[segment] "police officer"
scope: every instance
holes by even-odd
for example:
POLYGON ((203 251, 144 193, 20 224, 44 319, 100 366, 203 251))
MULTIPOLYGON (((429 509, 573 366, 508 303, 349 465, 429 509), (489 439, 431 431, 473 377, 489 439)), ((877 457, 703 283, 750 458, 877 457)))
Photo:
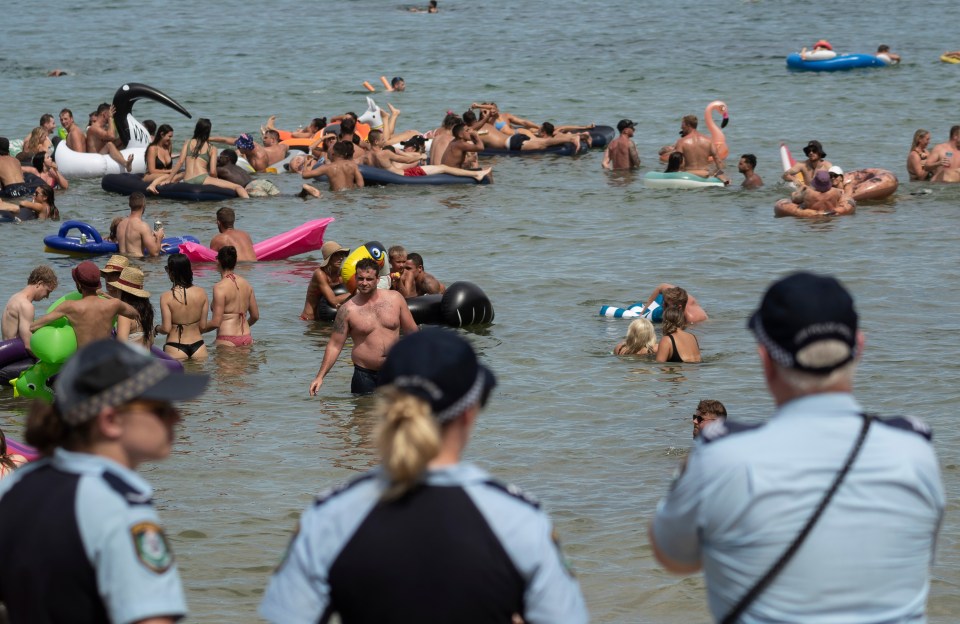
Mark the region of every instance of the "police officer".
POLYGON ((578 584, 571 575, 552 536, 551 523, 536 503, 513 487, 501 485, 480 468, 459 461, 477 417, 496 381, 491 371, 479 362, 469 343, 451 331, 432 327, 404 337, 390 350, 378 380, 385 387, 378 409, 380 422, 377 435, 382 465, 341 488, 320 496, 302 515, 298 532, 268 587, 259 613, 271 622, 288 624, 326 622, 334 612, 347 624, 404 622, 435 623, 509 622, 518 615, 528 624, 587 622, 588 616, 578 584))
POLYGON ((139 463, 168 457, 179 415, 170 401, 191 399, 201 394, 207 383, 206 375, 175 374, 153 357, 134 347, 109 339, 88 344, 73 356, 62 369, 54 385, 55 403, 36 407, 27 420, 26 440, 42 453, 43 458, 19 470, 0 484, 0 602, 5 603, 11 624, 171 623, 185 615, 186 605, 174 557, 152 504, 150 487, 134 470, 139 463))
POLYGON ((916 420, 867 416, 852 394, 854 369, 864 346, 851 296, 835 278, 799 272, 772 284, 747 326, 755 335, 767 387, 778 409, 765 425, 749 427, 731 422, 715 422, 704 428, 685 468, 658 507, 650 532, 656 558, 671 572, 692 573, 704 566, 710 610, 719 622, 921 622, 924 616, 934 544, 944 507, 944 491, 928 428, 916 420))

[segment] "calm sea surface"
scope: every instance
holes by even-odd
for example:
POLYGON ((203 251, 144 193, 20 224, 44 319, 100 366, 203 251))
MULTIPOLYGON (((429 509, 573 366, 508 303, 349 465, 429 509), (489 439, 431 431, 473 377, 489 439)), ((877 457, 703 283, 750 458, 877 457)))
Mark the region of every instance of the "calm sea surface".
MULTIPOLYGON (((79 121, 127 80, 150 84, 178 100, 196 117, 210 117, 216 134, 254 133, 271 113, 286 129, 318 116, 365 109, 362 81, 401 75, 409 91, 374 97, 403 111, 397 128, 433 129, 448 108, 460 112, 475 100, 495 100, 505 110, 539 121, 610 124, 632 117, 645 170, 658 168, 655 149, 676 139, 680 118, 719 98, 729 105, 730 170, 744 151, 757 154, 764 190, 656 191, 645 189, 640 174, 605 174, 600 155, 494 160, 496 185, 480 187, 372 188, 307 203, 290 196, 300 185, 294 176, 272 176, 288 197, 232 202, 242 227, 259 239, 322 216, 335 216, 327 237, 349 247, 374 239, 422 253, 428 270, 444 281, 472 280, 484 288, 496 306, 496 324, 468 335, 502 381, 468 449, 469 458, 540 497, 555 520, 596 622, 707 622, 702 576, 675 579, 653 563, 645 527, 675 468, 690 446, 690 415, 700 398, 720 398, 735 418, 761 421, 772 411, 745 320, 770 281, 796 268, 835 273, 854 291, 869 345, 856 383, 858 396, 871 411, 918 416, 933 424, 949 501, 937 551, 929 610, 932 622, 953 622, 960 611, 960 534, 957 456, 958 215, 960 188, 904 183, 890 200, 861 206, 854 217, 815 222, 773 218, 772 205, 787 192, 778 185, 777 144, 786 140, 797 155, 809 139, 821 140, 830 160, 846 169, 881 166, 906 179, 904 164, 914 130, 926 127, 940 143, 958 118, 956 93, 960 67, 938 62, 941 52, 958 48, 956 1, 831 3, 578 1, 469 3, 442 0, 440 15, 411 14, 395 2, 265 3, 53 0, 12 14, 0 43, 0 135, 24 138, 41 114, 71 107, 79 121), (598 318, 599 306, 643 300, 661 280, 683 285, 701 301, 712 319, 695 329, 704 351, 704 364, 666 366, 609 355, 628 323, 598 318), (870 52, 883 42, 905 57, 901 67, 821 75, 787 73, 784 56, 824 36, 841 52, 870 52), (57 66, 71 75, 45 78, 57 66)), ((251 622, 267 579, 302 508, 314 494, 373 465, 371 401, 350 396, 347 353, 328 377, 321 397, 307 396, 330 329, 298 320, 307 281, 320 254, 239 268, 255 286, 263 317, 253 330, 258 344, 248 356, 222 352, 189 367, 214 376, 207 396, 189 406, 173 458, 145 469, 174 543, 193 618, 197 622, 251 622)), ((74 260, 43 252, 42 239, 56 224, 0 225, 0 297, 16 292, 37 263, 54 265, 66 293, 74 260)), ((97 180, 79 180, 57 198, 64 218, 87 220, 102 230, 127 208, 124 198, 103 193, 97 180)), ((209 241, 217 205, 150 201, 147 218, 164 220, 168 233, 190 233, 209 241)), ((194 122, 146 100, 135 107, 136 116, 173 124, 177 145, 191 134, 194 122)), ((26 405, 2 391, 0 425, 19 436, 26 405)), ((155 304, 168 284, 158 260, 144 262, 155 304)), ((217 278, 212 266, 198 266, 195 281, 209 289, 217 278)))

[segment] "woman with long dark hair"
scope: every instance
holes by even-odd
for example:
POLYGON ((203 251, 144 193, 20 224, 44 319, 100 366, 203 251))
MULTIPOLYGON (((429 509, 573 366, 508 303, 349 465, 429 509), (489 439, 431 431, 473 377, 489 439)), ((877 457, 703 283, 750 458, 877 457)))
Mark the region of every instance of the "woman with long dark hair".
MULTIPOLYGON (((217 164, 217 150, 209 142, 212 125, 208 118, 200 118, 196 124, 193 137, 184 144, 180 154, 179 162, 185 167, 183 181, 188 184, 205 185, 212 185, 234 190, 239 198, 249 198, 247 191, 241 186, 228 181, 217 178, 216 170, 217 164)), ((151 193, 157 193, 158 180, 154 180, 147 189, 151 193)))
POLYGON ((160 296, 161 322, 155 329, 155 333, 169 335, 163 351, 178 360, 207 358, 208 352, 202 336, 208 316, 209 301, 205 289, 193 285, 193 275, 191 262, 184 254, 170 254, 168 258, 166 270, 172 285, 171 289, 160 296))

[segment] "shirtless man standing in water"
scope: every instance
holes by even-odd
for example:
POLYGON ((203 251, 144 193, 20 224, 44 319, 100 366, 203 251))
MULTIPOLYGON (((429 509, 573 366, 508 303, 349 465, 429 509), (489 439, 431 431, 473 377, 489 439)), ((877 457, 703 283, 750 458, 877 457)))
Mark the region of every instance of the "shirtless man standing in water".
POLYGON ((219 233, 212 238, 209 248, 216 251, 231 245, 235 250, 236 261, 256 261, 257 259, 253 246, 252 240, 248 233, 234 228, 235 218, 235 211, 228 207, 221 207, 216 214, 217 225, 219 233))
POLYGON ((238 259, 236 248, 228 245, 219 249, 217 256, 218 268, 221 274, 221 279, 213 288, 213 299, 211 309, 212 317, 204 328, 204 332, 216 327, 217 333, 214 345, 232 347, 253 345, 251 326, 259 320, 259 309, 253 288, 246 279, 233 273, 238 259))
POLYGON ((723 177, 723 163, 710 139, 698 131, 698 118, 694 115, 688 115, 682 118, 680 133, 682 138, 675 144, 675 150, 683 154, 683 171, 702 177, 716 176, 729 185, 729 179, 723 177), (715 169, 711 172, 709 162, 712 156, 715 169))
POLYGON ((22 341, 25 347, 29 348, 31 335, 30 326, 35 316, 35 310, 34 303, 47 298, 58 287, 58 280, 54 272, 49 266, 42 265, 37 267, 29 274, 27 286, 10 297, 2 314, 2 340, 8 340, 19 337, 22 341))
POLYGON ((142 258, 145 250, 150 257, 155 257, 160 254, 161 244, 164 237, 164 231, 162 227, 158 230, 154 230, 142 219, 145 206, 145 196, 140 192, 133 192, 129 199, 130 215, 122 220, 117 228, 118 245, 120 254, 130 257, 142 258))
POLYGON ((613 170, 622 170, 635 169, 640 166, 640 160, 636 146, 632 139, 634 135, 636 123, 628 119, 622 119, 616 126, 621 135, 613 140, 606 148, 602 162, 602 168, 613 170))
POLYGON ((960 182, 960 125, 956 125, 950 128, 949 140, 944 143, 939 144, 932 149, 923 167, 932 174, 931 182, 955 183, 960 182))
POLYGON ((139 321, 139 313, 130 305, 116 298, 104 298, 97 295, 100 285, 100 270, 92 261, 82 261, 71 273, 77 289, 83 295, 80 300, 65 300, 51 312, 34 321, 30 326, 30 331, 35 333, 38 329, 62 317, 66 317, 74 329, 78 348, 94 341, 111 337, 115 316, 120 315, 135 321, 139 321))
POLYGON ((113 117, 116 109, 111 105, 103 102, 99 106, 86 135, 86 152, 90 153, 108 155, 127 171, 131 171, 134 155, 132 154, 125 158, 115 144, 117 140, 116 129, 113 117))
MULTIPOLYGON (((354 149, 352 143, 345 141, 338 141, 334 146, 330 162, 317 168, 307 170, 307 167, 302 173, 302 178, 307 179, 327 175, 330 191, 337 191, 364 187, 363 178, 356 163, 353 159, 354 149)), ((302 190, 319 198, 320 192, 314 187, 305 183, 302 190)))
POLYGON ((394 291, 377 288, 379 267, 374 260, 365 257, 356 264, 355 275, 357 289, 356 294, 341 305, 335 318, 330 338, 325 350, 321 366, 309 389, 310 395, 316 395, 326 375, 335 363, 348 336, 353 340, 352 360, 354 364, 354 373, 350 391, 355 394, 369 394, 375 390, 378 374, 391 347, 398 341, 401 329, 405 335, 419 330, 402 295, 394 291))

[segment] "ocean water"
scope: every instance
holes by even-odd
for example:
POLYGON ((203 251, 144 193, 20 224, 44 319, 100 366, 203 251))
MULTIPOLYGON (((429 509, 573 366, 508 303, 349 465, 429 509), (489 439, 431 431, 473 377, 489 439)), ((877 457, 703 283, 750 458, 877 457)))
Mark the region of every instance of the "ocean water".
MULTIPOLYGON (((652 558, 645 527, 691 441, 690 413, 702 397, 723 400, 732 417, 757 422, 772 412, 746 320, 770 281, 796 268, 834 273, 854 292, 867 342, 856 394, 872 412, 918 416, 933 424, 949 502, 937 549, 928 611, 932 622, 953 622, 960 611, 960 524, 957 520, 959 438, 953 423, 957 392, 958 188, 907 183, 904 164, 914 130, 926 127, 940 143, 959 120, 954 93, 960 67, 939 63, 938 55, 956 47, 957 4, 938 0, 912 5, 885 0, 864 4, 758 2, 464 2, 442 0, 439 15, 410 14, 403 3, 360 0, 337 3, 164 3, 153 0, 68 3, 52 0, 38 11, 21 11, 0 40, 1 136, 24 137, 43 113, 71 107, 79 120, 126 81, 144 82, 171 95, 196 117, 210 117, 216 134, 255 132, 271 113, 285 129, 319 116, 366 108, 362 81, 403 75, 408 91, 373 96, 402 110, 398 128, 433 129, 446 113, 486 99, 533 121, 614 124, 622 117, 636 120, 641 173, 603 173, 598 152, 571 158, 492 159, 497 183, 483 187, 371 188, 305 202, 291 196, 300 186, 295 176, 272 175, 286 197, 228 202, 238 211, 238 225, 258 240, 323 215, 336 217, 326 236, 350 247, 374 239, 422 253, 428 270, 447 283, 464 278, 480 285, 495 303, 496 322, 466 333, 501 381, 468 449, 468 458, 539 497, 553 516, 596 622, 707 622, 702 576, 680 579, 661 571, 652 558), (777 145, 785 140, 797 154, 809 139, 821 140, 830 160, 846 169, 885 167, 902 178, 899 191, 885 202, 862 204, 853 217, 821 221, 774 219, 772 205, 788 191, 778 185, 777 145), (730 171, 739 153, 755 153, 766 188, 752 193, 727 188, 684 192, 644 189, 642 172, 657 169, 656 149, 676 139, 680 118, 719 98, 729 105, 730 171), (598 318, 600 305, 641 301, 662 280, 682 285, 700 300, 711 320, 696 328, 705 363, 667 366, 609 355, 628 322, 598 318), (871 52, 882 42, 904 56, 902 66, 831 74, 790 74, 783 58, 822 37, 842 52, 871 52), (44 76, 56 66, 70 73, 61 79, 44 76)), ((258 345, 245 357, 222 351, 191 367, 214 376, 207 395, 189 406, 172 459, 145 468, 177 556, 195 622, 256 621, 255 608, 299 513, 316 493, 373 466, 371 400, 350 396, 347 353, 330 373, 319 398, 306 395, 330 329, 297 319, 317 254, 239 268, 255 286, 263 318, 253 329, 258 345)), ((44 253, 42 241, 56 223, 0 224, 0 293, 13 294, 36 264, 53 264, 67 293, 72 258, 44 253)), ((127 209, 125 198, 104 193, 96 180, 76 180, 57 200, 64 218, 85 219, 102 230, 127 209)), ((215 205, 149 201, 148 219, 163 219, 168 233, 190 233, 207 242, 215 232, 215 205)), ((194 122, 150 101, 137 103, 134 114, 174 125, 177 145, 190 135, 194 122)), ((26 405, 0 393, 0 427, 17 438, 26 405)), ((160 259, 143 262, 155 303, 167 286, 160 259)), ((196 283, 209 288, 217 278, 212 266, 196 266, 196 283)))

